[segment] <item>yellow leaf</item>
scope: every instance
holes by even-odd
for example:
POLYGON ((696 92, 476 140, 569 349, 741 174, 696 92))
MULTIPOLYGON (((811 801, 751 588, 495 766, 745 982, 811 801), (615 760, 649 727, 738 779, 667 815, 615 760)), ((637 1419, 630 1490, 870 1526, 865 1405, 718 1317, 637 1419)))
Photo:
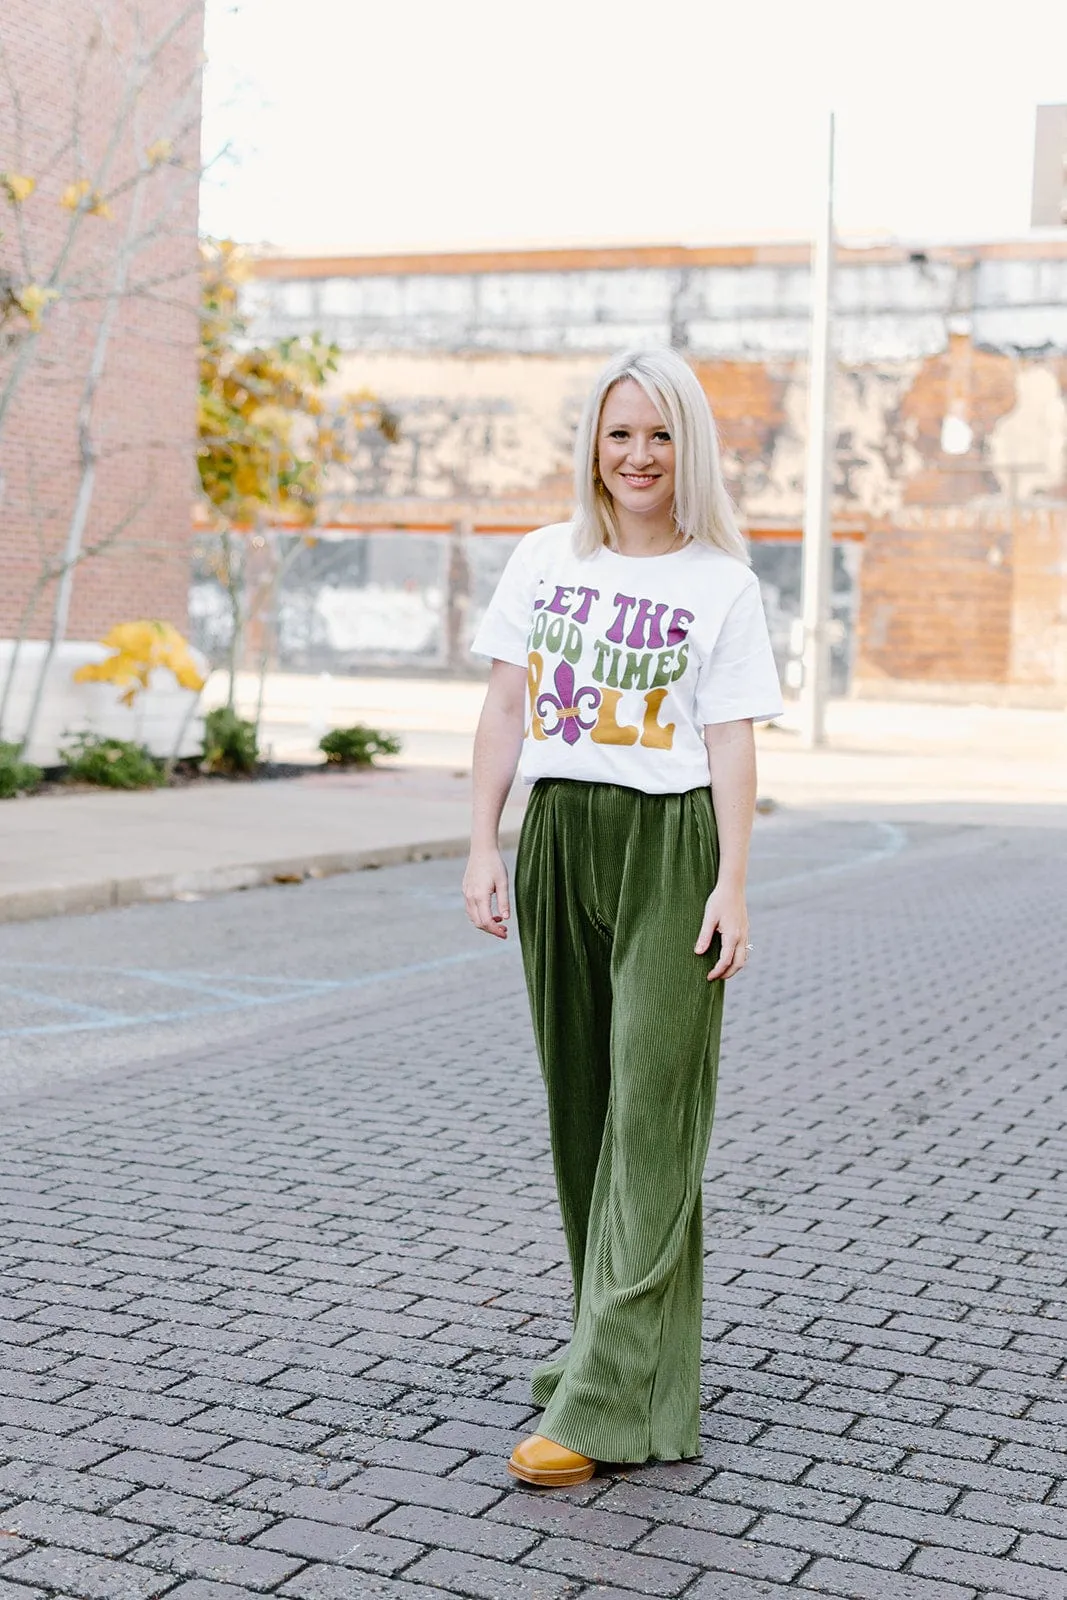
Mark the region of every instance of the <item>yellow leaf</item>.
POLYGON ((35 331, 40 331, 42 316, 49 304, 59 298, 59 291, 32 283, 12 292, 13 297, 24 313, 31 328, 35 331))
POLYGON ((6 192, 10 201, 14 204, 22 203, 32 194, 36 186, 36 179, 27 175, 8 172, 2 172, 0 176, 0 185, 6 192))
POLYGON ((94 190, 87 179, 81 179, 70 184, 61 194, 59 204, 72 211, 83 209, 90 214, 109 219, 113 214, 105 198, 98 190, 94 190))
POLYGON ((59 204, 72 211, 78 209, 85 196, 89 193, 91 186, 87 179, 81 179, 70 184, 62 193, 59 200, 59 204))
POLYGON ((150 166, 157 166, 168 160, 172 153, 173 149, 172 141, 166 138, 159 138, 152 143, 145 149, 145 156, 150 166))
POLYGON ((181 687, 199 692, 206 682, 197 668, 185 639, 171 623, 157 620, 142 620, 115 625, 101 642, 116 653, 101 662, 82 665, 72 676, 78 682, 96 681, 109 682, 126 691, 120 696, 122 703, 132 707, 138 693, 148 685, 152 671, 159 667, 169 668, 181 687))

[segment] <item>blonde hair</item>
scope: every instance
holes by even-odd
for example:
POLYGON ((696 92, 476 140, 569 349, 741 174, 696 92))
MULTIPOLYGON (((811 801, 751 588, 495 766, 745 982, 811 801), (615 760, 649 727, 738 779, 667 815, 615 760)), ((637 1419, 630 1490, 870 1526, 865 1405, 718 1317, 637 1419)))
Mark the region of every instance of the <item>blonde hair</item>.
POLYGON ((748 564, 750 555, 724 482, 716 428, 707 398, 693 370, 676 351, 666 348, 628 351, 612 359, 601 371, 583 409, 574 447, 575 485, 574 547, 579 556, 591 556, 604 545, 616 550, 619 536, 611 497, 601 481, 597 464, 597 443, 604 401, 613 387, 626 379, 638 383, 663 417, 675 446, 675 491, 673 512, 678 528, 698 543, 712 545, 748 564))

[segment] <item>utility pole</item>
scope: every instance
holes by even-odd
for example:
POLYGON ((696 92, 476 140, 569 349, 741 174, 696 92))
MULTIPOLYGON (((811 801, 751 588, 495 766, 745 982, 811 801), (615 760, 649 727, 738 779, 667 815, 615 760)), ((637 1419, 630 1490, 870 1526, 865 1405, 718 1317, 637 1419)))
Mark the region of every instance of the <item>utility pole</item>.
POLYGON ((831 335, 835 244, 834 221, 834 115, 830 113, 824 210, 814 247, 812 270, 812 307, 809 370, 808 428, 802 556, 802 675, 800 695, 800 729, 803 744, 810 749, 825 742, 825 716, 830 674, 829 626, 833 552, 830 519, 833 397, 831 335))

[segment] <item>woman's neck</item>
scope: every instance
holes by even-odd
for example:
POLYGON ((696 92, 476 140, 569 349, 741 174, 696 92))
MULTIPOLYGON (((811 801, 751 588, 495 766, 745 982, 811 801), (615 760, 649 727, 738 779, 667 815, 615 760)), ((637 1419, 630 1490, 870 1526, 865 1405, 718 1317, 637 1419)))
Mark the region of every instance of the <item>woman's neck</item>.
POLYGON ((618 550, 624 555, 647 556, 664 554, 678 546, 682 536, 670 509, 654 517, 646 517, 634 514, 616 505, 614 509, 618 550))

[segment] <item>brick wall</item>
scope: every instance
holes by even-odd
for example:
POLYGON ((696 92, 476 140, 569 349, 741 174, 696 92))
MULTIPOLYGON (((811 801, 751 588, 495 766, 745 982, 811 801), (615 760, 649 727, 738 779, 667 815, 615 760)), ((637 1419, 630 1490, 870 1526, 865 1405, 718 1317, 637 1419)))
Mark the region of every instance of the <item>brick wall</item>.
MULTIPOLYGON (((38 188, 16 213, 0 197, 0 270, 14 286, 46 279, 72 220, 59 201, 62 190, 82 173, 93 179, 110 141, 117 141, 104 189, 121 189, 111 203, 112 217, 83 215, 60 280, 61 297, 48 311, 41 336, 0 354, 0 391, 20 360, 28 360, 0 431, 5 582, 0 587, 0 637, 17 632, 42 568, 62 548, 82 481, 79 453, 79 408, 120 257, 130 242, 129 284, 114 317, 89 426, 96 464, 86 544, 113 537, 110 547, 76 569, 68 637, 96 639, 113 623, 149 614, 186 625, 194 455, 197 324, 197 183, 202 4, 182 1, 57 0, 45 7, 27 0, 6 0, 0 30, 21 104, 0 98, 0 169, 38 177, 38 188), (138 181, 148 148, 167 140, 173 153, 138 181), (155 53, 135 93, 136 60, 147 48, 155 53)), ((29 622, 28 637, 47 635, 54 589, 44 591, 29 622)))
POLYGON ((887 523, 871 528, 865 537, 854 671, 858 681, 900 680, 996 684, 1007 683, 1011 661, 1013 582, 1009 548, 1005 553, 1005 529, 988 525, 969 511, 914 508, 887 523))

